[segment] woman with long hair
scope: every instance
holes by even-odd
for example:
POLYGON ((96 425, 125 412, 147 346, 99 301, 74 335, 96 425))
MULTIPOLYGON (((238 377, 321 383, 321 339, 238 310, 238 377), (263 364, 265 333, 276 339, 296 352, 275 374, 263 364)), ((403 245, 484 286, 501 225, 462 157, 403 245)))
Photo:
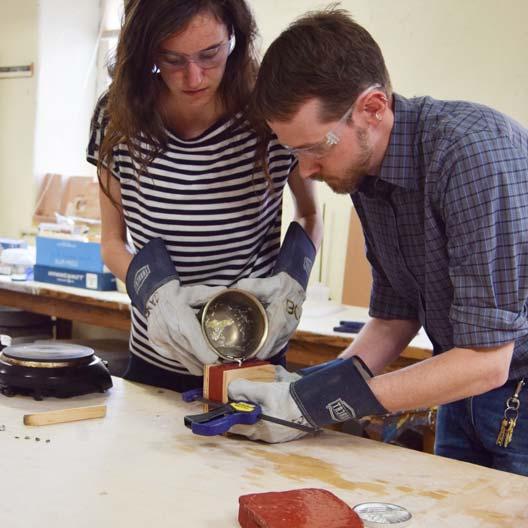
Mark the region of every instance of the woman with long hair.
MULTIPOLYGON (((297 248, 306 247, 309 254, 320 243, 321 227, 311 183, 297 176, 295 157, 273 138, 259 149, 266 151, 266 169, 260 169, 257 135, 245 116, 258 66, 253 46, 257 28, 245 0, 128 0, 109 89, 99 100, 93 117, 87 159, 97 165, 100 188, 103 259, 110 270, 125 283, 132 302, 131 355, 125 378, 180 391, 199 386, 204 363, 214 362, 216 357, 206 344, 195 312, 220 289, 241 285, 257 294, 269 307, 271 333, 259 357, 281 363, 286 343, 296 327, 306 284, 283 273, 285 264, 305 254, 297 248), (283 187, 288 181, 295 203, 295 243, 279 258, 283 187)), ((308 273, 306 262, 313 261, 313 255, 300 261, 308 273)))

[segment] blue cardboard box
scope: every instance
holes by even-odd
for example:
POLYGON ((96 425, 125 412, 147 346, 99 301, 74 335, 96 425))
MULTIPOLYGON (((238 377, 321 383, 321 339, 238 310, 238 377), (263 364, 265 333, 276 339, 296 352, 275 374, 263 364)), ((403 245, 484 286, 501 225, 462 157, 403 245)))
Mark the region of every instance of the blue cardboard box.
POLYGON ((116 280, 114 275, 108 272, 102 273, 92 272, 81 270, 74 270, 45 266, 37 264, 34 268, 34 280, 42 282, 102 291, 112 291, 116 290, 116 280))
POLYGON ((68 239, 36 236, 36 264, 44 266, 72 270, 97 273, 104 273, 109 271, 104 265, 101 255, 101 244, 96 242, 86 242, 68 239))

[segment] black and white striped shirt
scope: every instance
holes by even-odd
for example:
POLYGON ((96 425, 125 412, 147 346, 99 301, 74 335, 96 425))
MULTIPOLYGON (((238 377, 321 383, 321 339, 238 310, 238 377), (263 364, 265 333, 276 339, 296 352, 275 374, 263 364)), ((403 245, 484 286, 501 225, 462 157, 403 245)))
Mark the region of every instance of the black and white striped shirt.
MULTIPOLYGON (((254 170, 256 136, 246 123, 235 116, 229 119, 221 119, 198 137, 190 140, 183 140, 168 132, 168 149, 150 163, 147 174, 138 179, 133 163, 125 145, 118 145, 114 150, 113 174, 120 182, 125 221, 136 251, 153 238, 163 238, 183 285, 199 284, 229 286, 246 277, 264 277, 270 274, 279 251, 283 188, 295 164, 294 158, 275 139, 268 145, 268 158, 272 183, 268 184, 264 174, 254 170)), ((160 356, 148 344, 146 318, 133 306, 130 351, 150 363, 173 372, 186 373, 185 368, 177 361, 160 356)), ((95 111, 86 159, 96 165, 104 129, 101 104, 95 111)))

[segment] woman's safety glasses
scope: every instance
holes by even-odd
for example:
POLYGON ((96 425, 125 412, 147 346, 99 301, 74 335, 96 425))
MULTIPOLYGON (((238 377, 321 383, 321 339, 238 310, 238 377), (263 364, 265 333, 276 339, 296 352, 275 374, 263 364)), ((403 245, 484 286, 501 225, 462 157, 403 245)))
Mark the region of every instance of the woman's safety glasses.
POLYGON ((180 53, 175 53, 168 51, 160 51, 157 63, 159 68, 172 72, 186 69, 191 62, 203 69, 211 69, 220 66, 232 52, 235 46, 235 36, 234 32, 229 39, 213 47, 205 49, 191 55, 180 53))

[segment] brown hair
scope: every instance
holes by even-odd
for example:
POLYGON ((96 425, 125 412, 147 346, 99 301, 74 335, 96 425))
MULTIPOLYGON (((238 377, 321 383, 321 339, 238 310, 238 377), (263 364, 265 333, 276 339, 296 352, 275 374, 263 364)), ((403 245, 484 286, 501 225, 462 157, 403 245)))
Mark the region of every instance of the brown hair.
POLYGON ((260 137, 258 157, 261 162, 265 160, 264 150, 271 133, 265 122, 271 120, 286 121, 292 118, 302 104, 315 97, 321 101, 321 120, 328 121, 338 120, 365 88, 378 83, 390 98, 391 87, 390 80, 380 48, 369 33, 354 21, 347 11, 332 6, 325 10, 309 12, 292 23, 269 47, 261 63, 252 99, 251 112, 253 126, 257 128, 260 137))
POLYGON ((380 49, 368 31, 355 22, 346 10, 337 8, 333 4, 323 11, 311 11, 296 20, 271 44, 263 58, 255 85, 249 112, 252 125, 259 137, 256 154, 256 163, 269 175, 266 159, 267 146, 273 134, 265 121, 289 121, 305 101, 315 98, 321 100, 321 120, 328 121, 339 119, 364 89, 377 83, 390 98, 391 88, 390 78, 380 49))
POLYGON ((103 97, 106 127, 100 151, 98 167, 99 182, 104 193, 109 196, 109 181, 102 182, 102 168, 112 166, 113 152, 119 143, 125 144, 133 161, 139 168, 139 173, 145 173, 148 165, 157 155, 167 148, 167 136, 163 121, 156 107, 162 81, 154 72, 155 58, 160 42, 185 28, 194 16, 205 11, 211 12, 236 38, 235 48, 228 58, 224 75, 219 88, 219 93, 227 114, 232 115, 245 109, 248 103, 258 68, 253 44, 256 33, 256 25, 252 14, 245 0, 127 0, 117 48, 115 62, 112 66, 112 81, 108 91, 103 97), (141 149, 138 144, 139 137, 143 144, 141 149))

